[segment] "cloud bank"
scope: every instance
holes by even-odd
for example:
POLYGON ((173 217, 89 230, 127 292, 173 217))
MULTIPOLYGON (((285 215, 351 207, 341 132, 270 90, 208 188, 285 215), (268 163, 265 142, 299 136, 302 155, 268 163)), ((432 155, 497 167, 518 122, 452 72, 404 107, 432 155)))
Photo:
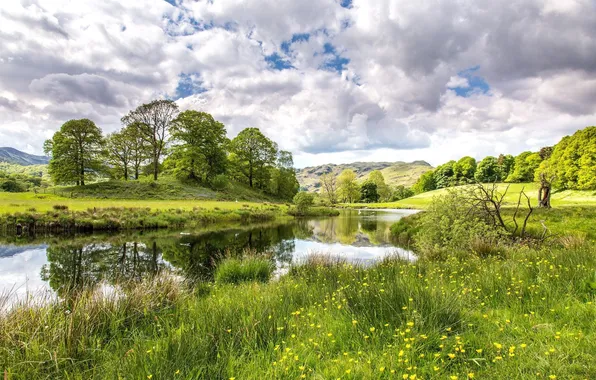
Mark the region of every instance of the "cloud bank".
POLYGON ((514 153, 556 143, 562 136, 594 123, 596 112, 596 5, 590 0, 525 0, 520 2, 479 0, 450 1, 346 0, 291 1, 287 0, 232 0, 220 1, 168 0, 111 1, 19 0, 0 4, 0 144, 40 154, 42 143, 68 119, 88 117, 108 132, 120 128, 120 117, 136 106, 157 97, 175 98, 182 109, 204 110, 225 123, 231 138, 244 127, 257 126, 286 149, 293 151, 298 165, 359 160, 406 160, 425 159, 435 164, 467 154, 477 157, 503 152, 514 153))

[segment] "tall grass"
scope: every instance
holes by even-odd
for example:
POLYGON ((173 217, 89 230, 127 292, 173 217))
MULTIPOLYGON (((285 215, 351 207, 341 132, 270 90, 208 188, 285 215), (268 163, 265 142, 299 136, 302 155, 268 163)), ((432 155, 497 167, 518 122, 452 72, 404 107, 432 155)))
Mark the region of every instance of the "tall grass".
POLYGON ((227 284, 238 284, 242 282, 254 281, 265 282, 269 280, 274 269, 274 266, 270 259, 262 257, 248 257, 243 259, 235 258, 227 258, 218 264, 214 275, 216 283, 227 284))
POLYGON ((418 260, 414 263, 396 259, 386 259, 373 266, 363 267, 338 260, 308 259, 275 282, 243 282, 236 286, 222 281, 203 285, 199 292, 183 286, 172 279, 161 278, 139 285, 123 286, 117 297, 100 298, 88 292, 44 307, 17 307, 0 317, 0 368, 8 379, 104 378, 153 379, 197 378, 210 379, 364 378, 371 379, 400 378, 489 378, 494 379, 529 378, 596 378, 596 293, 590 285, 596 266, 595 245, 588 241, 584 246, 571 248, 509 248, 503 257, 482 258, 470 256, 463 260, 454 255, 443 261, 418 260))

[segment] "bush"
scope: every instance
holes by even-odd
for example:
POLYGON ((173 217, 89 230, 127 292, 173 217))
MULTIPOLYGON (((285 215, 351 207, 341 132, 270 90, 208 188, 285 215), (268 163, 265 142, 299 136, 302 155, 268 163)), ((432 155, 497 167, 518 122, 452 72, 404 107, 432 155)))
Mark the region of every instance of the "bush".
POLYGON ((215 280, 220 283, 237 284, 243 282, 252 281, 267 282, 270 278, 274 268, 273 264, 268 259, 253 257, 242 259, 230 258, 225 260, 218 264, 215 273, 215 280))
POLYGON ((55 205, 53 205, 53 209, 57 211, 64 211, 68 210, 68 206, 67 205, 63 205, 57 204, 55 205))
POLYGON ((464 198, 463 194, 456 191, 451 191, 442 197, 434 198, 428 210, 421 215, 418 230, 415 237, 415 245, 420 255, 437 258, 443 258, 447 255, 465 252, 483 256, 497 254, 501 251, 500 247, 508 233, 503 229, 489 224, 483 219, 470 212, 470 206, 464 198))
POLYGON ((15 193, 18 192, 26 192, 27 190, 27 186, 23 183, 21 181, 17 181, 13 179, 6 179, 4 180, 0 180, 0 188, 2 191, 15 193))
POLYGON ((313 194, 306 192, 300 192, 295 195, 293 200, 296 207, 300 213, 302 213, 306 211, 312 206, 314 202, 314 198, 313 194))
POLYGON ((211 185, 214 190, 222 191, 228 187, 229 181, 226 175, 222 174, 220 174, 215 176, 211 182, 211 185))

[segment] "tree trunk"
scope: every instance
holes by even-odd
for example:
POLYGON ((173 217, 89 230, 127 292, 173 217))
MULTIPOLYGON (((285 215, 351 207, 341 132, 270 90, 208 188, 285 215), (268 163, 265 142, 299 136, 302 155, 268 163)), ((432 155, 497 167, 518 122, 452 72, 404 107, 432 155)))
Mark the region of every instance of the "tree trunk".
POLYGON ((253 168, 252 164, 250 164, 249 169, 249 184, 252 189, 253 187, 253 168))
POLYGON ((551 193, 552 191, 550 182, 546 180, 545 176, 543 173, 540 178, 541 186, 539 190, 538 197, 538 207, 543 208, 551 208, 551 193))
POLYGON ((80 178, 81 186, 83 186, 85 185, 84 178, 84 165, 82 161, 81 163, 80 174, 80 178))
POLYGON ((126 164, 124 166, 124 178, 126 182, 128 179, 128 168, 126 164))
POLYGON ((154 171, 154 181, 157 181, 158 177, 158 160, 157 153, 154 153, 154 171))

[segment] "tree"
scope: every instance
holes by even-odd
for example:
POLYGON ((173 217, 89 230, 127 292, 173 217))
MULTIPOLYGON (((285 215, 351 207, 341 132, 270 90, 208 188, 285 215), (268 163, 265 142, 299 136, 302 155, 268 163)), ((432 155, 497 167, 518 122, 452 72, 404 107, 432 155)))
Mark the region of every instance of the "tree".
POLYGON ((437 189, 434 172, 432 170, 426 172, 422 174, 414 185, 413 184, 412 190, 417 194, 437 189))
POLYGON ((344 169, 340 174, 337 179, 338 189, 338 193, 339 197, 343 202, 352 203, 359 199, 360 192, 359 187, 356 180, 356 175, 354 171, 350 169, 344 169))
POLYGON ((234 153, 233 159, 233 163, 239 171, 248 181, 249 187, 254 187, 256 181, 260 188, 264 188, 265 181, 270 176, 266 169, 275 165, 277 154, 277 145, 271 140, 262 134, 258 128, 246 128, 237 135, 230 143, 231 152, 234 153))
POLYGON ((456 162, 452 160, 437 167, 434 171, 434 182, 437 189, 453 186, 456 182, 454 171, 454 167, 456 164, 456 162))
POLYGON ((375 184, 377 188, 377 192, 381 201, 386 201, 390 199, 391 193, 389 187, 385 182, 382 172, 378 170, 373 170, 369 175, 368 180, 375 184))
POLYGON ((320 178, 321 183, 324 194, 332 205, 337 203, 337 177, 332 174, 334 173, 330 172, 329 173, 323 174, 320 178))
POLYGON ((514 166, 515 158, 511 155, 506 155, 500 154, 497 160, 498 171, 500 180, 503 181, 512 173, 514 166))
POLYGON ((88 119, 80 119, 78 120, 71 120, 64 123, 59 131, 55 133, 52 139, 48 140, 44 143, 44 150, 51 158, 48 171, 55 183, 60 184, 75 183, 84 187, 86 178, 100 169, 101 164, 99 158, 101 152, 103 140, 101 130, 96 126, 94 122, 88 119))
POLYGON ((408 198, 416 194, 415 193, 411 188, 408 188, 403 185, 398 185, 394 190, 391 199, 391 201, 397 201, 408 198))
POLYGON ((129 177, 129 167, 133 159, 133 146, 134 142, 130 140, 123 130, 123 131, 110 134, 106 137, 105 144, 105 151, 107 162, 127 181, 129 177))
POLYGON ((493 182, 498 181, 501 179, 497 162, 497 158, 490 156, 486 156, 478 165, 474 177, 476 181, 484 183, 489 182, 493 182))
POLYGON ((576 132, 571 136, 564 137, 560 142, 555 145, 551 155, 548 159, 542 162, 539 168, 536 172, 535 181, 542 182, 540 177, 544 173, 547 180, 552 179, 552 185, 557 188, 563 189, 586 190, 592 190, 596 189, 596 127, 592 126, 576 132))
POLYGON ((540 157, 539 153, 533 153, 528 151, 522 153, 515 158, 514 166, 513 170, 510 175, 506 178, 506 182, 531 182, 534 180, 535 172, 538 168, 542 160, 540 157))
POLYGON ((121 132, 129 143, 131 148, 130 155, 130 163, 135 177, 138 181, 141 167, 146 160, 151 157, 150 148, 143 138, 138 123, 134 123, 124 127, 121 132))
POLYGON ((291 152, 283 150, 278 152, 276 167, 271 169, 271 193, 282 199, 291 200, 298 192, 300 186, 296 177, 296 171, 293 164, 293 157, 291 152))
POLYGON ((167 136, 169 131, 171 122, 174 120, 178 113, 178 107, 174 101, 168 100, 155 100, 149 103, 141 105, 122 118, 122 122, 126 125, 135 124, 141 137, 150 147, 154 181, 158 179, 160 159, 163 154, 165 149, 167 136))
POLYGON ((172 153, 168 160, 172 162, 177 174, 186 178, 209 183, 216 175, 221 174, 225 171, 226 159, 225 145, 227 141, 225 126, 216 120, 209 114, 192 110, 188 110, 179 114, 177 118, 171 122, 171 140, 173 144, 172 153))
POLYGON ((458 160, 456 164, 453 166, 454 176, 458 183, 467 183, 474 179, 474 176, 477 166, 476 160, 472 157, 466 156, 458 160))
POLYGON ((377 190, 377 186, 374 182, 370 181, 367 181, 361 185, 360 190, 361 197, 361 201, 367 203, 371 203, 378 202, 380 197, 377 190))

